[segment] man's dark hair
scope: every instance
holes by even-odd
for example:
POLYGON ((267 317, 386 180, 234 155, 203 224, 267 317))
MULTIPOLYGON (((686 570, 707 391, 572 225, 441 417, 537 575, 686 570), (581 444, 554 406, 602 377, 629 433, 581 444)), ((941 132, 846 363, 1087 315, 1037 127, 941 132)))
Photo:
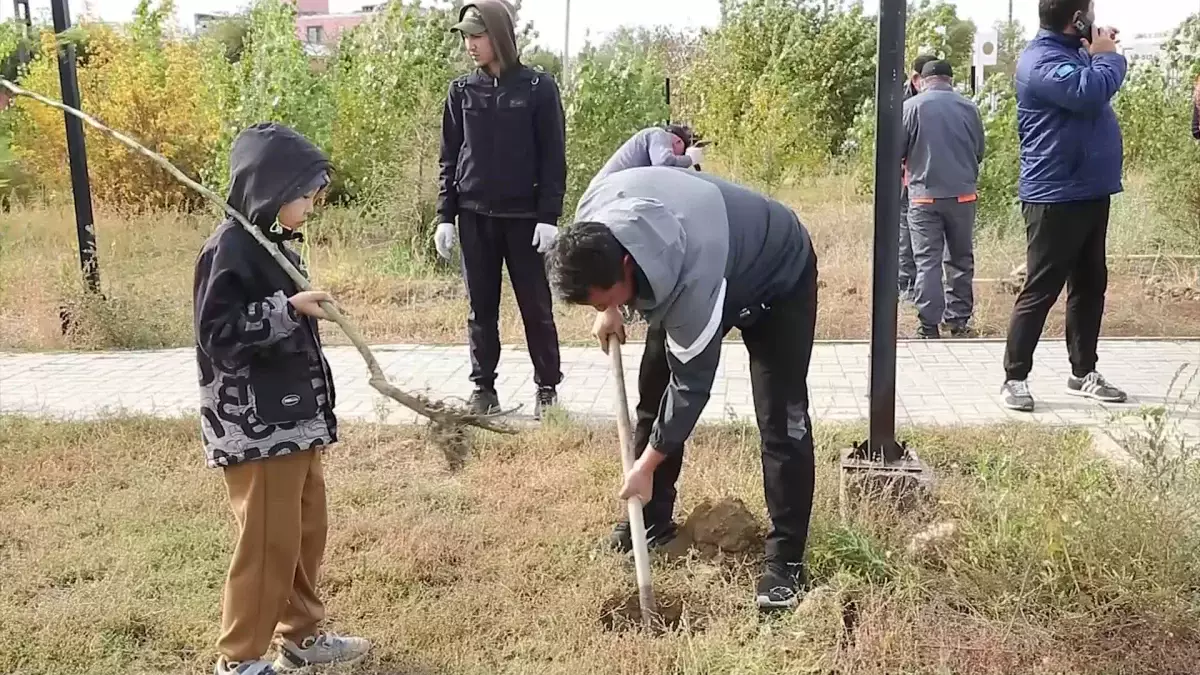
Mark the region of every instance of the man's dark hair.
POLYGON ((1041 27, 1058 33, 1068 26, 1077 12, 1087 13, 1091 0, 1039 0, 1039 19, 1041 27))
POLYGON ((558 296, 567 303, 576 305, 585 304, 592 288, 609 289, 623 279, 623 261, 627 252, 607 226, 596 222, 579 222, 566 229, 558 236, 546 260, 548 276, 558 296))
POLYGON ((691 128, 685 125, 675 125, 673 124, 664 126, 666 131, 675 135, 681 139, 684 143, 685 148, 690 147, 693 143, 695 139, 695 135, 691 128))
POLYGON ((938 60, 936 55, 926 53, 918 55, 914 60, 912 64, 912 73, 920 75, 926 64, 938 60))

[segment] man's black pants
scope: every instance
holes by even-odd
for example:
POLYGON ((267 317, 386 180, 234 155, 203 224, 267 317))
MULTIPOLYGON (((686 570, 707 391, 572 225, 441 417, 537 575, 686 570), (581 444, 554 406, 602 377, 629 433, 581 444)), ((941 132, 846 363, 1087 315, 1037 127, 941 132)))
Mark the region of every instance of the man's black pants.
POLYGON ((1073 374, 1081 378, 1096 369, 1097 347, 1104 308, 1107 283, 1106 240, 1111 198, 1102 199, 1058 204, 1024 204, 1022 209, 1027 225, 1027 280, 1015 303, 1009 326, 1004 366, 1007 380, 1025 381, 1033 366, 1033 356, 1048 314, 1066 284, 1068 291, 1066 306, 1066 338, 1073 374))
MULTIPOLYGON (((771 522, 767 543, 767 555, 785 562, 803 562, 812 506, 815 470, 807 381, 814 339, 817 304, 817 262, 814 254, 794 291, 771 303, 771 309, 755 325, 742 329, 742 337, 750 357, 751 384, 761 441, 764 491, 771 522)), ((639 457, 646 448, 670 378, 667 359, 666 334, 662 327, 650 326, 639 372, 635 453, 639 457)), ((682 468, 682 453, 668 458, 655 470, 652 499, 644 506, 644 517, 648 530, 671 522, 677 493, 676 484, 682 468)))
POLYGON ((506 264, 524 325, 527 344, 534 367, 534 381, 539 386, 557 386, 561 381, 559 344, 552 308, 552 298, 542 257, 532 245, 536 221, 528 219, 490 217, 469 211, 459 213, 458 226, 462 267, 470 308, 468 319, 468 335, 472 372, 470 378, 477 386, 494 389, 501 344, 498 330, 502 264, 506 264))

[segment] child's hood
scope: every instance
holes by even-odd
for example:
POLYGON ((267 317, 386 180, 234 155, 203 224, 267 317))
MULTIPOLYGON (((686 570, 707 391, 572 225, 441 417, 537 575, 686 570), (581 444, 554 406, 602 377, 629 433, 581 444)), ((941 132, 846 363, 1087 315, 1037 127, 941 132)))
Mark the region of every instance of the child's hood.
POLYGON ((500 61, 501 72, 506 72, 512 67, 519 64, 519 54, 516 41, 514 16, 509 7, 500 0, 477 0, 479 1, 465 3, 460 10, 459 15, 460 21, 468 8, 473 7, 477 9, 482 17, 495 53, 496 58, 500 61))
POLYGON ((260 123, 249 127, 240 133, 234 141, 231 153, 230 166, 231 179, 227 203, 260 228, 267 230, 273 225, 282 206, 328 181, 330 162, 321 150, 299 133, 288 127, 275 123, 260 123))

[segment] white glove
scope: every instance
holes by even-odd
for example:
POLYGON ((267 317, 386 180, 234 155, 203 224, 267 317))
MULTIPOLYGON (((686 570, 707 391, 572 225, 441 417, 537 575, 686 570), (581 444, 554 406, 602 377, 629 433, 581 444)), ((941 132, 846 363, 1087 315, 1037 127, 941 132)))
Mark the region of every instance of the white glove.
POLYGON ((692 146, 686 149, 685 154, 692 159, 693 166, 700 164, 704 161, 704 147, 692 146))
POLYGON ((449 260, 451 256, 451 252, 455 244, 456 236, 455 225, 452 223, 441 223, 438 226, 434 235, 434 241, 437 252, 444 259, 449 260))
POLYGON ((544 223, 538 223, 535 228, 533 238, 531 243, 536 249, 539 254, 544 254, 549 251, 558 235, 558 229, 556 226, 544 223))

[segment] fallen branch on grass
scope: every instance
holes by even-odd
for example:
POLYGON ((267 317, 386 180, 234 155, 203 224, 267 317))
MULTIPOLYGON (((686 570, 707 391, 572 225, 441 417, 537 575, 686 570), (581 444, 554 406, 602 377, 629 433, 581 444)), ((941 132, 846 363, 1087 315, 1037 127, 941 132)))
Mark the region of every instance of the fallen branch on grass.
MULTIPOLYGON (((443 450, 452 468, 460 467, 467 454, 466 427, 475 427, 494 432, 511 434, 517 432, 496 419, 513 411, 511 410, 492 415, 480 416, 449 404, 406 392, 388 382, 378 362, 355 325, 342 314, 334 303, 322 302, 321 307, 326 313, 345 333, 366 363, 369 373, 369 384, 380 393, 432 421, 433 439, 443 450)), ((168 160, 125 135, 105 125, 89 115, 60 102, 21 88, 7 80, 0 79, 0 85, 17 96, 27 97, 44 105, 58 109, 79 119, 153 161, 200 195, 216 205, 233 218, 261 244, 301 290, 312 290, 309 282, 265 236, 260 230, 216 193, 190 178, 168 160)))

